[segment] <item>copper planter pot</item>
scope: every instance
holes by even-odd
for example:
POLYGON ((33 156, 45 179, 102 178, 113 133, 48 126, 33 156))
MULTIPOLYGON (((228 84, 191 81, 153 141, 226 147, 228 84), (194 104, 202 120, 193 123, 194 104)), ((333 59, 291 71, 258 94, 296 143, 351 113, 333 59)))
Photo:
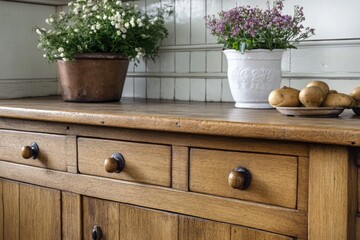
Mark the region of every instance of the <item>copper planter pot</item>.
POLYGON ((121 98, 129 63, 128 59, 118 55, 108 54, 79 54, 74 61, 68 61, 58 60, 57 62, 58 76, 62 91, 63 100, 69 102, 100 102, 119 101, 121 98))

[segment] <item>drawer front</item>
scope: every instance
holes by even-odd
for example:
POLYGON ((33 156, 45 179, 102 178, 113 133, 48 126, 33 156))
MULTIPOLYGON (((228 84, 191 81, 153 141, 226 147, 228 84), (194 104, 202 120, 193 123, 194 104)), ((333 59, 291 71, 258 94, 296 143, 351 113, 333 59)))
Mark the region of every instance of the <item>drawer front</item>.
POLYGON ((170 187, 171 181, 171 146, 151 144, 117 141, 82 138, 78 138, 78 152, 79 170, 81 173, 112 178, 132 181, 170 187), (104 160, 111 157, 113 153, 120 153, 123 157, 125 161, 125 165, 121 172, 117 173, 109 173, 104 170, 104 160))
POLYGON ((76 161, 76 145, 75 138, 65 136, 49 134, 41 134, 35 133, 14 131, 0 130, 0 160, 8 161, 28 165, 50 169, 63 171, 67 171, 68 165, 75 165, 76 161), (38 156, 34 160, 31 156, 28 160, 22 157, 22 147, 29 146, 33 143, 36 143, 39 148, 38 156))
POLYGON ((265 154, 246 153, 238 152, 199 149, 191 149, 190 164, 190 176, 189 183, 190 191, 203 193, 258 202, 292 208, 296 208, 297 178, 297 157, 265 154), (245 191, 230 187, 229 178, 234 180, 234 175, 230 176, 231 171, 240 167, 244 168, 250 172, 251 178, 250 185, 245 191))

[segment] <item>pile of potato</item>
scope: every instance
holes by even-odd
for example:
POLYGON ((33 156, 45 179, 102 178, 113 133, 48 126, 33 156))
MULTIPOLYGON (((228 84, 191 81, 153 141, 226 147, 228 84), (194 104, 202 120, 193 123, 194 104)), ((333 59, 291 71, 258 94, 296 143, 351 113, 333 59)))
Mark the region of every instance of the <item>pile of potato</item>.
POLYGON ((360 107, 360 87, 355 88, 350 95, 339 93, 335 90, 330 90, 328 85, 322 81, 312 81, 305 88, 300 91, 296 89, 288 87, 284 87, 280 89, 277 89, 271 92, 268 99, 270 104, 275 107, 346 107, 344 108, 360 107))

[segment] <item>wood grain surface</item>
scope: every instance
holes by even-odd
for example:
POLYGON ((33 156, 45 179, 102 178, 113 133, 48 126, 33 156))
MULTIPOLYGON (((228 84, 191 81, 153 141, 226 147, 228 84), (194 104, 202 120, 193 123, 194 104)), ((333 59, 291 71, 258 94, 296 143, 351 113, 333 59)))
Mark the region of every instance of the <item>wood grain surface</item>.
POLYGON ((44 134, 28 132, 16 131, 0 130, 0 156, 1 160, 9 161, 29 165, 63 171, 67 171, 69 166, 76 166, 76 140, 74 137, 51 134, 44 134), (28 146, 33 142, 37 143, 39 150, 39 154, 37 158, 24 159, 21 155, 21 151, 24 146, 28 146))
POLYGON ((81 195, 72 193, 64 191, 62 193, 62 212, 61 210, 62 218, 62 240, 71 240, 82 239, 82 210, 81 195))
POLYGON ((360 146, 360 117, 353 114, 350 110, 346 110, 337 118, 312 118, 288 117, 280 114, 275 109, 267 110, 241 109, 234 108, 233 103, 198 103, 162 101, 145 101, 124 100, 118 103, 91 104, 79 103, 67 103, 58 98, 33 98, 35 99, 0 100, 0 116, 12 118, 83 124, 154 130, 215 135, 297 141, 335 144, 353 146, 360 146))
POLYGON ((295 157, 277 155, 249 153, 226 151, 211 150, 205 149, 191 149, 190 158, 190 176, 189 183, 190 191, 235 198, 270 204, 292 208, 296 208, 297 184, 297 158, 295 157), (228 184, 228 177, 230 172, 237 167, 244 167, 251 173, 252 177, 251 183, 249 188, 245 190, 232 189, 228 184))
MULTIPOLYGON (((230 232, 231 225, 207 220, 203 219, 183 216, 179 216, 179 240, 195 240, 193 239, 200 240, 230 240, 231 236, 231 230, 230 232)), ((246 240, 252 240, 251 238, 246 240)))
POLYGON ((19 200, 20 196, 19 183, 11 181, 3 180, 3 194, 2 199, 3 197, 4 217, 4 240, 20 240, 20 211, 19 200))
POLYGON ((177 239, 178 235, 178 215, 169 213, 142 208, 132 206, 124 204, 120 204, 120 240, 140 239, 153 240, 164 240, 177 239))
POLYGON ((356 188, 357 186, 357 168, 355 165, 355 159, 352 158, 347 148, 340 146, 318 145, 312 145, 310 149, 309 176, 309 205, 308 210, 309 222, 313 223, 309 225, 309 239, 323 240, 336 239, 355 239, 355 225, 357 194, 356 188))
POLYGON ((170 187, 171 181, 171 146, 130 142, 82 138, 78 138, 78 158, 79 172, 81 173, 132 181, 158 185, 170 187), (124 169, 119 173, 109 173, 104 170, 104 160, 111 157, 113 153, 119 153, 124 157, 125 163, 124 169))
POLYGON ((231 229, 231 240, 237 240, 241 239, 248 240, 293 240, 294 238, 283 236, 276 234, 265 232, 260 230, 256 230, 248 228, 237 226, 232 226, 231 229))
POLYGON ((69 191, 78 194, 102 198, 113 201, 126 203, 161 210, 208 219, 221 222, 230 223, 296 237, 306 238, 307 234, 308 217, 306 212, 285 208, 232 199, 170 189, 168 188, 141 184, 125 181, 116 180, 107 178, 68 173, 5 162, 0 162, 0 177, 7 178, 11 178, 18 181, 25 181, 31 184, 39 185, 69 191))

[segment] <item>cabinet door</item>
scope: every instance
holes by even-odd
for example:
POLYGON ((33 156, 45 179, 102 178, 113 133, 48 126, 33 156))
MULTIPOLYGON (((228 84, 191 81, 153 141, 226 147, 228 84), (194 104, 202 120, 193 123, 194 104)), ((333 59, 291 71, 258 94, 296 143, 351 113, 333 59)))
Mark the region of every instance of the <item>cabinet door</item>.
POLYGON ((44 239, 61 240, 61 202, 60 191, 41 187, 4 180, 2 182, 3 214, 3 239, 10 240, 35 240, 44 239))
POLYGON ((178 237, 178 215, 159 211, 152 210, 121 204, 120 209, 120 234, 121 240, 176 240, 178 237))
POLYGON ((293 240, 294 238, 284 236, 280 235, 252 229, 244 227, 236 226, 232 226, 231 229, 231 240, 257 240, 261 239, 262 240, 293 240))
POLYGON ((91 233, 94 226, 98 226, 102 229, 103 236, 102 240, 172 240, 176 240, 178 235, 178 220, 177 215, 168 213, 141 208, 119 203, 87 197, 83 197, 83 239, 86 240, 91 239, 91 233))
POLYGON ((103 200, 87 197, 83 197, 82 201, 83 209, 83 239, 86 240, 91 239, 92 229, 93 231, 94 226, 98 226, 102 229, 103 236, 102 240, 120 240, 120 233, 119 228, 120 224, 119 215, 120 204, 114 202, 103 200))
MULTIPOLYGON (((205 220, 203 219, 190 217, 180 216, 179 219, 179 240, 230 240, 231 238, 230 225, 228 224, 205 220)), ((245 239, 248 240, 250 239, 245 239)))

